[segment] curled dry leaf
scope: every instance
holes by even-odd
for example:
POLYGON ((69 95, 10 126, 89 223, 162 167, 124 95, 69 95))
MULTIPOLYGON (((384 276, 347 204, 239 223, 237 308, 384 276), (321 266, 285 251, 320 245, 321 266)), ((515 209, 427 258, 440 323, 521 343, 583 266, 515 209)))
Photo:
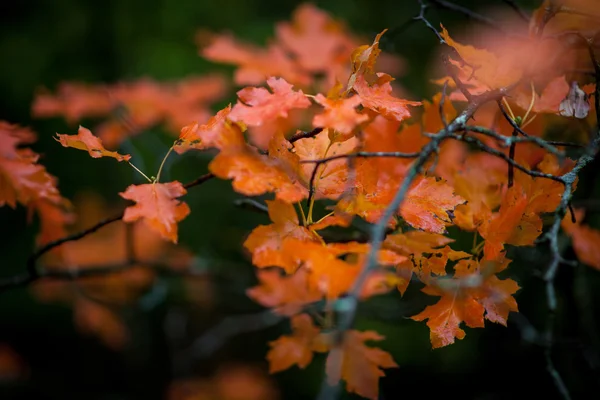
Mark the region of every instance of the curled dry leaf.
POLYGON ((87 151, 91 157, 95 158, 106 157, 111 157, 116 159, 119 161, 128 161, 132 157, 129 155, 122 155, 116 152, 106 150, 102 144, 100 139, 92 134, 90 130, 80 125, 77 135, 57 134, 57 138, 54 138, 64 147, 70 147, 82 150, 87 151))

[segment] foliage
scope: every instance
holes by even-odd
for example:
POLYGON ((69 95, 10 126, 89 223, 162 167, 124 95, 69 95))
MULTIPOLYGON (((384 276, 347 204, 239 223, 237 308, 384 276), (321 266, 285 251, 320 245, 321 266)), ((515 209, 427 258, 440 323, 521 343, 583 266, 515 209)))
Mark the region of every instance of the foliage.
MULTIPOLYGON (((291 332, 271 342, 266 357, 271 373, 310 365, 316 353, 326 353, 326 371, 329 388, 344 382, 346 390, 371 399, 379 398, 379 379, 386 369, 398 367, 391 354, 379 347, 384 337, 376 331, 353 329, 360 302, 397 291, 403 297, 408 287, 417 287, 434 302, 410 317, 415 321, 427 321, 432 348, 445 347, 466 336, 467 328, 484 328, 485 320, 507 326, 510 312, 519 312, 515 294, 522 288, 503 272, 510 270, 512 248, 548 245, 549 261, 543 272, 550 315, 557 311, 554 282, 560 264, 567 264, 558 240, 570 236, 579 262, 600 270, 600 232, 583 221, 583 214, 571 206, 580 171, 594 160, 600 144, 598 128, 600 64, 596 57, 598 27, 589 23, 589 4, 580 0, 558 5, 546 0, 534 13, 524 34, 486 36, 477 46, 461 43, 443 25, 440 32, 424 17, 429 5, 424 1, 415 20, 424 23, 443 44, 445 72, 434 81, 440 91, 429 99, 407 100, 393 78, 399 61, 379 48, 385 29, 369 44, 361 44, 341 23, 313 5, 300 5, 289 22, 278 23, 275 37, 265 49, 241 42, 230 35, 199 35, 200 53, 209 60, 235 65, 234 84, 248 85, 237 92, 237 101, 212 114, 208 107, 222 98, 228 85, 221 75, 161 84, 147 79, 112 85, 62 84, 55 93, 40 90, 32 106, 35 117, 61 116, 75 123, 86 117, 105 118, 92 132, 81 125, 77 134, 57 134, 60 145, 86 151, 94 158, 109 157, 132 167, 148 182, 129 186, 118 195, 135 203, 116 216, 74 229, 73 205, 58 192, 57 179, 49 174, 29 146, 36 139, 32 131, 6 122, 0 122, 0 205, 22 206, 37 214, 41 226, 37 245, 23 274, 0 281, 2 290, 46 279, 39 295, 72 303, 81 329, 97 333, 109 347, 119 348, 128 336, 116 315, 93 301, 98 296, 120 304, 138 295, 160 271, 194 276, 193 255, 178 244, 178 224, 195 212, 180 197, 213 177, 231 181, 232 189, 245 196, 264 196, 270 224, 255 227, 243 244, 256 268, 258 284, 246 290, 246 295, 276 315, 290 319, 291 332), (135 166, 136 156, 117 152, 123 140, 161 123, 175 138, 154 175, 135 166), (174 151, 179 157, 196 151, 214 154, 206 174, 185 185, 178 180, 161 182, 164 167, 174 151), (91 300, 68 286, 51 285, 86 277, 91 300), (92 233, 122 219, 128 226, 103 237, 92 233), (124 240, 125 252, 110 260, 104 253, 124 240), (578 132, 552 141, 549 131, 578 132), (472 247, 457 243, 460 234, 473 240, 472 247)), ((568 397, 568 390, 548 358, 548 366, 558 390, 568 397)), ((547 328, 544 346, 552 352, 552 320, 547 328)), ((220 391, 202 383, 202 391, 220 391)), ((185 398, 175 388, 171 398, 185 398)))

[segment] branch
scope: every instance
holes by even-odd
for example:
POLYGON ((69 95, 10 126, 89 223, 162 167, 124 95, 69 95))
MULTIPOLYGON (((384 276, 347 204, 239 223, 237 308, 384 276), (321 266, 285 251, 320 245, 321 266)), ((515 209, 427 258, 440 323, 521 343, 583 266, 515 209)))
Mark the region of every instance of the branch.
MULTIPOLYGON (((81 239, 112 223, 122 220, 125 212, 122 212, 117 215, 103 220, 88 228, 79 232, 64 237, 46 244, 34 251, 28 258, 26 262, 26 272, 10 277, 0 279, 0 292, 4 291, 10 288, 14 288, 26 285, 36 281, 41 278, 54 277, 49 271, 44 272, 37 269, 37 261, 45 254, 57 247, 69 242, 81 239)), ((200 185, 213 178, 213 174, 209 173, 199 177, 193 181, 183 185, 186 189, 200 185)), ((133 259, 135 256, 129 248, 127 257, 133 259)), ((112 273, 112 267, 106 273, 112 273)))
MULTIPOLYGON (((432 140, 424 146, 409 170, 391 202, 384 211, 382 216, 372 228, 371 235, 370 248, 367 259, 348 294, 344 297, 337 300, 333 303, 332 308, 339 313, 338 325, 334 333, 337 345, 337 350, 341 351, 339 345, 343 340, 343 336, 352 326, 355 319, 361 291, 371 271, 377 267, 377 256, 382 246, 388 224, 402 204, 413 182, 421 172, 431 155, 437 151, 442 142, 451 137, 457 132, 463 130, 467 122, 482 105, 500 98, 506 94, 506 89, 487 92, 479 96, 475 96, 467 108, 463 111, 445 128, 436 135, 432 135, 432 140)), ((332 389, 324 384, 318 398, 326 398, 332 389)))

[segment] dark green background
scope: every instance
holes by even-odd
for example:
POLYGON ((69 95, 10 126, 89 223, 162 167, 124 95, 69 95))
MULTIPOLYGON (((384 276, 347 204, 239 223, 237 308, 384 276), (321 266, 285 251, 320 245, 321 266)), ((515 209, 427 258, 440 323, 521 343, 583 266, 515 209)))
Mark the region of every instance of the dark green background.
MULTIPOLYGON (((92 160, 87 154, 62 148, 51 139, 55 132, 73 133, 76 129, 59 119, 33 120, 29 110, 33 94, 40 85, 54 89, 60 81, 114 82, 147 76, 162 80, 219 70, 230 74, 233 69, 216 65, 199 58, 193 39, 196 29, 228 30, 247 41, 263 43, 272 35, 275 21, 288 20, 298 2, 221 0, 217 1, 117 0, 96 1, 4 1, 0 7, 0 119, 32 127, 40 136, 34 149, 43 154, 42 163, 60 179, 60 191, 69 198, 83 190, 98 190, 109 203, 126 204, 116 195, 136 178, 129 169, 110 160, 92 160)), ((39 303, 23 288, 0 294, 0 342, 10 343, 30 367, 29 379, 0 384, 0 399, 161 399, 171 380, 185 377, 210 375, 219 364, 233 360, 254 362, 265 367, 266 344, 288 329, 287 322, 232 338, 209 356, 192 358, 182 367, 164 333, 165 316, 174 309, 193 319, 191 327, 179 349, 184 349, 196 337, 226 316, 258 312, 260 308, 245 297, 244 290, 254 284, 253 271, 240 244, 255 225, 268 223, 265 216, 237 208, 232 202, 239 197, 226 182, 211 181, 186 195, 193 214, 181 224, 180 242, 207 261, 216 289, 216 308, 203 312, 186 301, 179 279, 165 278, 137 303, 121 311, 134 339, 121 353, 108 350, 95 338, 78 333, 72 325, 72 311, 66 306, 39 303)), ((447 348, 431 350, 427 326, 407 319, 425 306, 416 286, 411 288, 403 300, 396 293, 367 303, 361 310, 357 326, 361 329, 376 329, 388 338, 380 345, 391 352, 401 368, 389 370, 381 383, 382 399, 453 397, 488 399, 539 397, 550 399, 559 398, 547 372, 542 347, 528 341, 529 324, 541 329, 547 315, 542 282, 536 276, 548 254, 544 249, 526 249, 509 254, 515 260, 508 273, 524 288, 516 296, 523 316, 511 315, 508 328, 488 323, 485 329, 467 329, 467 338, 447 348)), ((557 278, 560 304, 557 322, 556 364, 577 399, 600 390, 597 323, 598 273, 586 267, 564 267, 557 278)), ((406 58, 409 70, 399 81, 416 99, 432 95, 434 88, 429 84, 437 40, 421 23, 400 29, 418 10, 417 1, 333 0, 316 4, 346 22, 351 31, 372 37, 385 28, 390 28, 381 46, 406 58)), ((33 245, 36 225, 27 226, 25 209, 0 208, 1 243, 0 276, 21 272, 33 245)), ((273 376, 284 398, 313 398, 322 382, 323 358, 319 358, 304 372, 295 368, 273 376)), ((147 171, 154 171, 171 140, 157 128, 125 144, 127 152, 135 151, 147 171)), ((173 160, 168 171, 170 178, 186 182, 206 172, 208 157, 191 155, 173 160)), ((447 12, 430 12, 431 21, 458 30, 473 23, 462 16, 447 12)), ((588 196, 598 193, 594 174, 579 187, 587 187, 588 196)), ((472 8, 483 3, 503 8, 503 1, 472 1, 459 2, 472 8)))

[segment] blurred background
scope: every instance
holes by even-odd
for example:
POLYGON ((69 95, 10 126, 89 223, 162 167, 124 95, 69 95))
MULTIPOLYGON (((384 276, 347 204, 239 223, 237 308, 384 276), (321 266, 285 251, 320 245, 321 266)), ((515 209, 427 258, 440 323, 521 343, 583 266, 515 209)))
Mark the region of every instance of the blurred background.
MULTIPOLYGON (((268 343, 289 330, 287 321, 273 318, 244 294, 257 280, 242 243, 254 226, 269 223, 266 216, 235 204, 242 197, 232 191, 230 182, 214 180, 191 190, 185 199, 193 213, 180 224, 180 250, 172 248, 134 226, 136 252, 165 256, 173 263, 191 264, 195 272, 183 278, 178 273, 154 273, 136 269, 109 279, 87 280, 83 283, 45 282, 0 293, 0 399, 7 399, 296 399, 313 398, 323 382, 324 358, 318 356, 306 370, 295 368, 270 376, 265 359, 268 343)), ((234 69, 199 57, 196 41, 198 31, 230 32, 244 41, 264 45, 274 34, 274 23, 290 19, 299 2, 222 0, 218 1, 110 0, 99 2, 67 0, 32 0, 0 4, 0 94, 0 120, 31 127, 39 136, 32 148, 41 154, 41 161, 58 180, 61 193, 74 202, 78 218, 74 232, 122 209, 127 203, 116 194, 132 183, 142 183, 133 170, 111 159, 92 159, 86 153, 60 147, 51 137, 57 132, 75 134, 79 123, 59 118, 33 118, 31 108, 34 94, 43 87, 53 91, 64 81, 111 83, 148 78, 158 81, 174 81, 217 72, 230 79, 234 69)), ((427 325, 408 319, 425 306, 415 286, 402 298, 396 293, 373 299, 361 306, 357 328, 376 330, 387 338, 379 345, 391 353, 400 368, 389 370, 381 381, 381 398, 457 396, 476 399, 528 398, 531 394, 548 399, 560 398, 545 367, 544 348, 532 339, 545 322, 546 310, 542 281, 535 276, 544 251, 528 249, 508 255, 515 260, 507 273, 524 288, 516 296, 522 314, 510 316, 508 327, 487 323, 485 329, 467 329, 467 338, 445 348, 431 350, 427 325)), ((370 43, 376 34, 388 28, 380 47, 404 60, 398 82, 411 99, 429 98, 437 89, 430 82, 439 63, 436 38, 422 23, 408 24, 419 8, 416 1, 331 0, 313 3, 347 25, 348 30, 370 43)), ((598 351, 600 347, 597 322, 600 281, 597 270, 562 268, 557 281, 560 301, 554 361, 576 399, 600 388, 598 351)), ((28 223, 27 209, 0 207, 0 277, 22 272, 40 226, 35 219, 28 223)), ((109 253, 125 255, 124 238, 133 233, 118 223, 67 249, 77 264, 98 264, 109 253)), ((122 143, 121 152, 133 154, 137 167, 155 172, 174 137, 159 124, 122 143)), ((197 153, 169 159, 163 182, 172 179, 188 182, 207 172, 211 154, 197 153)), ((436 28, 440 20, 451 32, 484 29, 459 13, 432 10, 428 15, 436 28)), ((504 1, 456 1, 500 21, 510 10, 504 1)), ((229 86, 209 106, 214 112, 235 99, 236 85, 229 86)), ((539 5, 537 1, 518 1, 528 11, 539 5)), ((92 131, 103 119, 82 120, 92 131)))

